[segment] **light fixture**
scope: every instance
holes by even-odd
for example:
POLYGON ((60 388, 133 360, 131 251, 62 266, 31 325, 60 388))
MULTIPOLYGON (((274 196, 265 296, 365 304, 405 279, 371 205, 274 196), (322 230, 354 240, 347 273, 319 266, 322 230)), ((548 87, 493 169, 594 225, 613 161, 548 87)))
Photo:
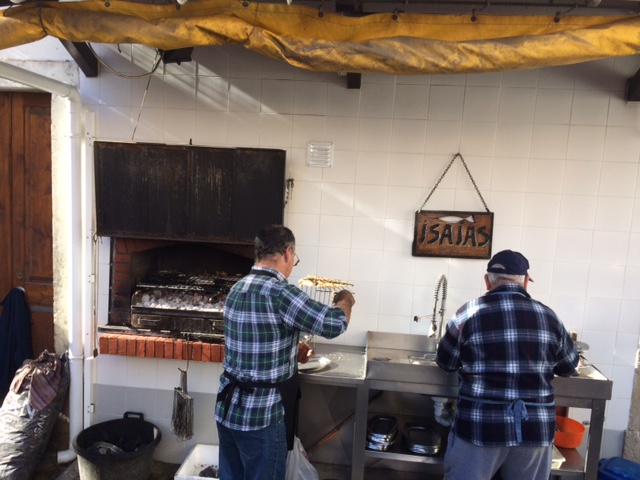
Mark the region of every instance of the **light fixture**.
POLYGON ((322 167, 327 168, 332 166, 333 152, 333 142, 319 142, 311 141, 308 142, 307 161, 307 166, 316 167, 322 167))

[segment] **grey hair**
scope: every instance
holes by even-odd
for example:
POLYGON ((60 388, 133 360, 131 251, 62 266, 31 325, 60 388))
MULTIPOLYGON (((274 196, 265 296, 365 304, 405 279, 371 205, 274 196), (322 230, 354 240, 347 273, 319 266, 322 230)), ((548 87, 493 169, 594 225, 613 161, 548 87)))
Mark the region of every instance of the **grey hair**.
POLYGON ((487 272, 489 282, 492 288, 502 285, 507 284, 511 284, 515 283, 519 285, 524 286, 526 275, 513 275, 503 274, 499 273, 487 272))
POLYGON ((281 225, 267 225, 261 229, 255 237, 254 246, 255 259, 258 261, 272 257, 278 254, 284 254, 287 248, 290 247, 295 251, 295 236, 291 230, 281 225))

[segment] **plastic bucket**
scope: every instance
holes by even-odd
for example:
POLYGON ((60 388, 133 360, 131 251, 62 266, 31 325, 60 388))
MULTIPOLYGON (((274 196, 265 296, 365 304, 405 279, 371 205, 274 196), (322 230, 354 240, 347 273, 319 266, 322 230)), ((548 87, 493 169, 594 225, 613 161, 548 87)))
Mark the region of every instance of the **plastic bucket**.
POLYGON ((161 440, 161 431, 152 423, 145 421, 143 413, 126 412, 122 419, 107 421, 89 427, 81 432, 73 439, 72 446, 78 457, 78 467, 81 480, 147 480, 150 475, 151 465, 155 448, 161 440))
POLYGON ((579 422, 568 417, 556 416, 556 429, 554 443, 556 447, 565 448, 576 448, 581 445, 585 431, 585 426, 579 422))

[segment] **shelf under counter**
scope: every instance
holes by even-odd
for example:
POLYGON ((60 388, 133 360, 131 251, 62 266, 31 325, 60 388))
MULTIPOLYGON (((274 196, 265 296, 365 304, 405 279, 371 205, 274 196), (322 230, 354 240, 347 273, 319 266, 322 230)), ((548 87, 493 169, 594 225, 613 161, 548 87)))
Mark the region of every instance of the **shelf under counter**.
POLYGON ((585 470, 585 460, 577 449, 568 449, 556 447, 561 454, 566 459, 559 467, 552 470, 552 475, 558 475, 564 478, 569 477, 584 478, 585 470))
MULTIPOLYGON (((368 421, 378 416, 391 417, 396 418, 398 425, 398 439, 384 451, 366 448, 364 454, 366 458, 371 458, 436 465, 443 464, 450 428, 440 424, 432 417, 425 417, 395 413, 379 412, 375 409, 368 412, 368 421), (412 452, 404 445, 402 435, 406 426, 411 424, 422 425, 436 429, 441 438, 441 443, 438 453, 429 455, 412 452)), ((552 468, 552 474, 557 475, 580 478, 584 475, 585 459, 577 449, 570 449, 555 447, 564 460, 557 468, 552 468)), ((559 460, 554 452, 554 460, 559 460)))
MULTIPOLYGON (((434 455, 423 455, 412 453, 403 446, 396 443, 385 451, 378 451, 366 449, 364 454, 365 458, 372 458, 382 460, 409 462, 434 465, 433 473, 444 474, 444 450, 434 455), (441 465, 441 469, 436 467, 441 465)), ((558 467, 552 469, 552 476, 559 476, 563 478, 584 478, 584 473, 585 463, 584 459, 576 449, 557 449, 566 460, 558 467)))
MULTIPOLYGON (((332 343, 315 345, 317 354, 327 356, 348 353, 353 362, 338 361, 330 368, 299 375, 302 383, 348 387, 355 387, 356 393, 353 414, 353 427, 351 453, 343 455, 344 461, 350 463, 351 480, 363 480, 366 468, 380 467, 385 461, 411 464, 410 468, 443 473, 444 448, 437 455, 420 455, 409 451, 401 445, 391 447, 386 451, 366 450, 367 421, 370 414, 379 409, 370 410, 371 394, 377 391, 394 392, 402 395, 417 394, 457 398, 457 376, 434 368, 427 371, 423 367, 418 374, 400 377, 392 375, 378 377, 368 370, 367 348, 347 347, 332 343)), ((597 480, 598 456, 602 442, 605 406, 612 393, 612 382, 595 367, 587 365, 578 369, 577 375, 570 377, 556 377, 554 381, 556 406, 582 408, 591 410, 589 434, 587 440, 587 451, 584 458, 577 449, 558 449, 566 459, 559 467, 552 470, 552 478, 597 480)), ((336 424, 347 415, 335 415, 336 424)))
MULTIPOLYGON (((424 455, 416 454, 411 452, 401 445, 395 444, 386 451, 365 450, 365 458, 373 458, 385 460, 389 460, 427 464, 436 465, 443 465, 444 454, 440 453, 435 455, 424 455)), ((444 473, 443 467, 439 473, 444 473)))
POLYGON ((429 468, 429 473, 444 474, 443 464, 444 454, 446 449, 449 427, 445 427, 439 424, 431 417, 424 417, 395 413, 382 413, 372 410, 368 412, 369 420, 379 415, 390 416, 394 417, 398 423, 398 436, 393 444, 389 446, 387 450, 383 451, 373 449, 365 448, 364 455, 365 459, 374 458, 372 459, 417 463, 425 465, 434 466, 429 468), (404 443, 403 435, 407 426, 412 424, 424 426, 432 428, 436 430, 440 436, 440 445, 436 454, 423 454, 415 453, 408 449, 404 443))

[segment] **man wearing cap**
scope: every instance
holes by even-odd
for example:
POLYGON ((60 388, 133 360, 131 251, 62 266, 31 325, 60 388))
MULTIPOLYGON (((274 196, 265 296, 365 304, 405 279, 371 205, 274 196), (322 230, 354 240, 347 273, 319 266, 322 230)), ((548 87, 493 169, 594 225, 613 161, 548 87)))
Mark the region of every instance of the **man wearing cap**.
POLYGON ((447 324, 446 331, 438 345, 436 361, 444 371, 458 372, 460 384, 456 415, 449 437, 444 462, 446 480, 488 480, 498 473, 506 480, 548 480, 550 476, 555 425, 554 389, 551 384, 554 375, 569 376, 575 372, 579 358, 569 334, 552 309, 531 298, 527 291, 528 284, 533 281, 528 274, 529 262, 522 254, 509 250, 498 252, 490 261, 484 279, 488 292, 483 296, 464 304, 447 324))

